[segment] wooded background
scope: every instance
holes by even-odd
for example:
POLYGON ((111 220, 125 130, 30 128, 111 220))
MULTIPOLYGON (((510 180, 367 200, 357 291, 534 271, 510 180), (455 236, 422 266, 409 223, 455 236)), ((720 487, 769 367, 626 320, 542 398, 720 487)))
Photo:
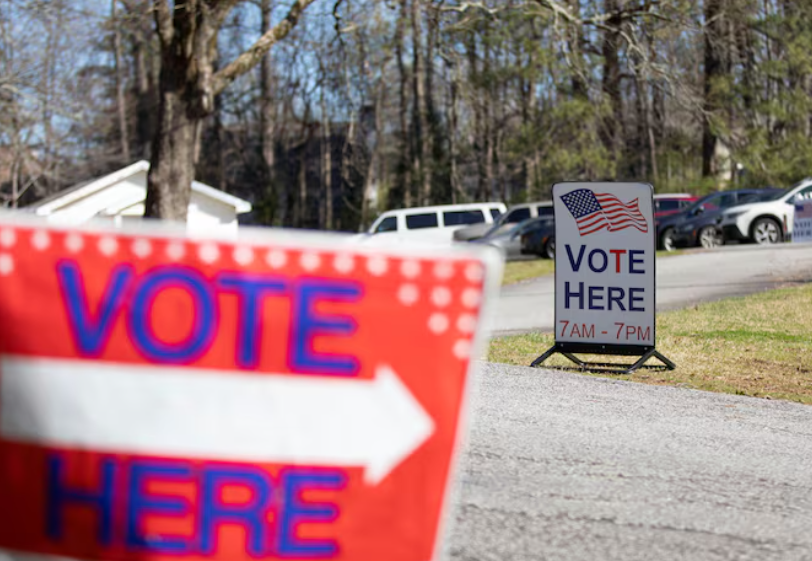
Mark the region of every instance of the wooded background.
MULTIPOLYGON (((732 186, 786 186, 812 174, 812 0, 516 0, 469 2, 450 0, 312 0, 269 52, 225 87, 211 89, 213 105, 198 113, 202 122, 193 140, 195 178, 253 202, 252 223, 356 231, 386 208, 471 201, 500 200, 510 203, 548 198, 551 184, 563 180, 630 179, 651 182, 658 192, 702 192, 732 186)), ((159 112, 172 73, 166 69, 170 44, 157 31, 162 7, 175 17, 176 39, 183 26, 178 9, 197 10, 190 22, 215 11, 205 44, 188 43, 192 72, 206 72, 201 60, 210 60, 215 75, 291 14, 291 0, 106 0, 6 0, 0 4, 0 202, 19 207, 72 184, 105 174, 140 159, 154 160, 160 135, 159 112)))

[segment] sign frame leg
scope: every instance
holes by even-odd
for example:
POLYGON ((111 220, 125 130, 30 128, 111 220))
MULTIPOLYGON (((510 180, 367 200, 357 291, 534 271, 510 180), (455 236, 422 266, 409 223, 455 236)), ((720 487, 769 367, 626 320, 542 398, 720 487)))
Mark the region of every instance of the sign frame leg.
POLYGON ((595 363, 583 361, 574 355, 573 350, 560 343, 556 343, 532 362, 529 367, 538 367, 555 353, 561 354, 575 364, 581 370, 588 370, 592 367, 611 368, 618 368, 618 373, 629 374, 644 366, 672 370, 676 369, 676 364, 653 347, 642 347, 637 351, 631 351, 627 348, 620 352, 613 352, 604 346, 600 349, 590 348, 579 349, 577 351, 598 354, 627 356, 639 354, 640 358, 631 365, 627 365, 612 363, 595 363), (656 358, 663 364, 659 366, 644 364, 651 358, 656 358), (623 367, 627 368, 621 371, 623 367))

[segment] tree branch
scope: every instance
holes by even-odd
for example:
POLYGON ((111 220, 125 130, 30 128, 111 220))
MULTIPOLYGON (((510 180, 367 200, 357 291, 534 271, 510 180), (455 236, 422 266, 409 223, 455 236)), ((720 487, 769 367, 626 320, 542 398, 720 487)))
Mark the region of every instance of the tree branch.
POLYGON ((285 18, 278 24, 263 35, 248 49, 224 67, 213 76, 213 91, 214 95, 221 93, 230 83, 256 65, 275 43, 285 38, 296 25, 303 11, 316 0, 296 0, 291 7, 285 18))
POLYGON ((155 21, 158 34, 160 39, 163 44, 167 45, 171 43, 173 35, 173 30, 172 17, 166 0, 153 0, 155 21))
POLYGON ((217 0, 210 2, 212 4, 211 11, 211 15, 213 23, 212 28, 215 29, 219 29, 230 11, 236 5, 238 0, 217 0))

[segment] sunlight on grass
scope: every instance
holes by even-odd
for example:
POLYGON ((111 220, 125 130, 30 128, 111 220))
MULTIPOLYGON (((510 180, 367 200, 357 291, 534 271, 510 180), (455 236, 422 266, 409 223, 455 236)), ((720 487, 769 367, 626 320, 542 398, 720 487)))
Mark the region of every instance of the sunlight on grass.
MULTIPOLYGON (((795 401, 812 404, 812 284, 800 287, 778 290, 696 306, 682 310, 658 314, 656 325, 657 349, 677 364, 675 371, 649 371, 642 369, 630 375, 619 375, 621 379, 654 384, 664 384, 720 392, 795 401)), ((554 343, 553 334, 533 334, 496 338, 491 342, 487 360, 526 366, 554 343)), ((633 357, 584 357, 588 360, 631 364, 633 357)), ((545 362, 544 367, 574 366, 562 356, 555 356, 545 362)), ((659 364, 653 358, 650 364, 659 364)))

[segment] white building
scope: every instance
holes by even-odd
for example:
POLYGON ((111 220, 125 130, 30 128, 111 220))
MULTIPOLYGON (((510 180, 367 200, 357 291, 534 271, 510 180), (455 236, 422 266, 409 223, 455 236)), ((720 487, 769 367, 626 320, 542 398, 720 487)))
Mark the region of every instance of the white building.
MULTIPOLYGON (((118 226, 129 220, 138 220, 143 217, 149 162, 142 160, 106 176, 81 183, 60 191, 28 207, 27 210, 52 222, 71 225, 80 224, 94 219, 111 220, 118 226)), ((236 234, 238 226, 237 215, 251 211, 251 203, 199 182, 192 183, 192 194, 188 209, 187 228, 190 233, 201 233, 236 234)))

